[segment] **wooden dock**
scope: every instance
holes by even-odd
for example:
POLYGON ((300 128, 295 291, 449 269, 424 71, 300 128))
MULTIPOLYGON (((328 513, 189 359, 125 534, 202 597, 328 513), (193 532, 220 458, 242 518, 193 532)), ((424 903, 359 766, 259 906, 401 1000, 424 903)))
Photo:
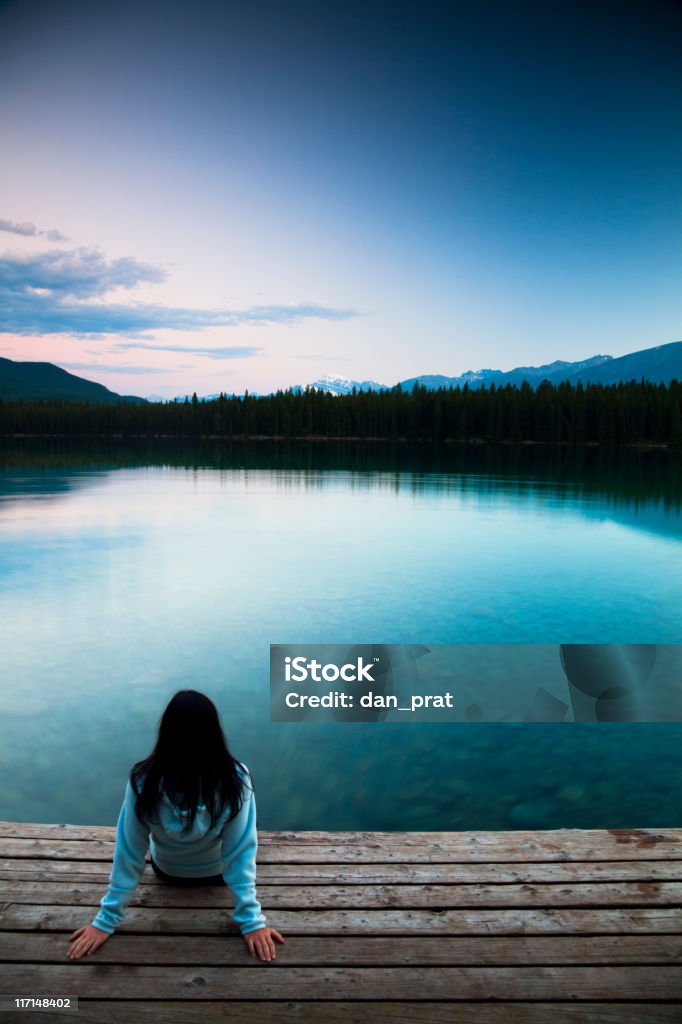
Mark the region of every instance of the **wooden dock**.
MULTIPOLYGON (((229 920, 227 888, 177 889, 158 882, 149 865, 121 927, 92 957, 68 961, 68 934, 92 920, 107 885, 113 850, 114 828, 0 823, 0 995, 79 996, 78 1024, 193 1024, 312 1021, 318 1024, 389 1024, 579 1024, 650 1024, 682 1021, 682 830, 660 830, 428 833, 260 832, 258 894, 270 924, 283 932, 287 941, 271 964, 253 960, 229 920)), ((17 1012, 7 1020, 66 1020, 66 1014, 17 1012)))

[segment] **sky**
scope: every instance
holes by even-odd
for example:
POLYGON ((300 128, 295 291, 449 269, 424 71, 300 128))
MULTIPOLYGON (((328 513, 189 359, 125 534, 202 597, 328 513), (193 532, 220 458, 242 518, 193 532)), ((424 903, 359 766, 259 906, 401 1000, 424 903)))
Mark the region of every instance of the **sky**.
POLYGON ((682 339, 682 3, 671 0, 482 0, 478 2, 351 0, 192 0, 0 0, 0 357, 47 360, 124 394, 161 395, 261 392, 309 382, 326 373, 391 385, 412 376, 617 355, 682 339))

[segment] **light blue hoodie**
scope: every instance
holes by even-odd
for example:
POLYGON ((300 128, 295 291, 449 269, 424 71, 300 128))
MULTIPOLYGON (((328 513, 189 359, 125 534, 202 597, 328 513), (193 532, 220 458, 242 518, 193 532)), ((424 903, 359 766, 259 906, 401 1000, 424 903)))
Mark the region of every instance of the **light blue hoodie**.
POLYGON ((210 811, 200 802, 192 829, 187 833, 181 833, 189 813, 172 803, 165 793, 158 806, 158 821, 148 826, 140 821, 135 812, 135 794, 129 778, 117 825, 115 849, 109 887, 100 904, 101 908, 91 924, 110 935, 122 921, 134 889, 143 876, 147 848, 160 870, 170 875, 194 877, 222 874, 234 900, 233 920, 244 934, 265 926, 266 921, 255 893, 257 836, 255 798, 246 766, 240 765, 240 773, 245 780, 243 805, 235 817, 228 821, 229 807, 223 811, 214 827, 210 828, 210 811))

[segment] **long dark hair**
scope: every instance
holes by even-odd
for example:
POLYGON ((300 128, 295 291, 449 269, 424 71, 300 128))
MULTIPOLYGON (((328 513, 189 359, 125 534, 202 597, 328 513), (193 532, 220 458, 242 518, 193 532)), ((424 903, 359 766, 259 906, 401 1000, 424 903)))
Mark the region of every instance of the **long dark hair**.
POLYGON ((203 802, 210 812, 212 828, 226 807, 230 807, 230 819, 236 815, 243 803, 245 782, 238 770, 238 763, 229 751, 216 706, 207 696, 195 690, 180 690, 172 697, 159 722, 156 745, 149 756, 134 765, 130 773, 130 781, 136 796, 135 812, 141 821, 155 820, 159 802, 164 791, 171 801, 189 812, 183 831, 189 832, 195 820, 199 803, 203 802))

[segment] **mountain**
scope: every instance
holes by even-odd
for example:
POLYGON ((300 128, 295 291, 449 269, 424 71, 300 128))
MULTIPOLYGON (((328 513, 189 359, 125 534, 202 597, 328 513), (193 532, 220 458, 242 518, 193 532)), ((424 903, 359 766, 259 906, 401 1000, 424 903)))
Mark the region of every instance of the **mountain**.
POLYGON ((370 390, 375 391, 389 390, 389 387, 371 380, 357 381, 341 376, 326 374, 307 385, 294 385, 291 390, 295 393, 300 393, 307 387, 338 395, 348 394, 352 393, 353 389, 366 391, 370 390))
POLYGON ((538 385, 544 378, 556 384, 564 380, 571 379, 578 373, 613 361, 610 355, 596 355, 586 360, 575 362, 570 362, 559 360, 536 367, 524 366, 505 371, 490 369, 470 370, 456 377, 448 377, 440 375, 423 375, 400 382, 401 389, 411 391, 416 382, 430 390, 452 387, 463 387, 465 383, 471 388, 478 388, 492 384, 503 386, 507 384, 520 385, 525 379, 532 385, 538 385))
POLYGON ((651 382, 669 384, 674 377, 682 382, 682 341, 677 341, 612 359, 601 365, 595 365, 581 369, 568 378, 572 382, 612 384, 624 381, 644 379, 651 382))
POLYGON ((411 391, 415 384, 423 385, 429 390, 437 390, 438 388, 463 387, 466 382, 471 388, 476 388, 497 380, 503 376, 503 371, 488 369, 482 369, 477 371, 469 370, 458 376, 450 377, 443 375, 422 375, 399 382, 400 388, 405 391, 411 391))
POLYGON ((14 400, 28 400, 51 399, 99 402, 112 404, 123 401, 139 403, 145 399, 132 396, 122 396, 111 391, 102 385, 77 376, 49 362, 22 362, 0 357, 0 398, 14 400))
POLYGON ((613 357, 606 355, 596 355, 585 360, 574 362, 570 362, 559 360, 537 367, 519 367, 503 374, 503 383, 510 383, 520 385, 525 380, 532 384, 539 384, 544 378, 555 384, 572 378, 576 373, 589 370, 595 367, 599 367, 611 362, 613 357))
MULTIPOLYGON (((486 368, 466 371, 458 376, 422 375, 401 381, 398 386, 403 390, 411 391, 416 382, 430 390, 452 387, 463 387, 466 383, 471 388, 489 387, 493 382, 497 387, 509 384, 520 386, 525 380, 534 388, 545 379, 556 385, 563 381, 608 384, 644 379, 656 383, 668 383, 675 378, 682 381, 682 340, 639 351, 615 358, 609 355, 595 355, 587 359, 575 362, 560 360, 538 366, 520 366, 508 371, 486 368)), ((386 390, 386 386, 370 380, 354 381, 344 377, 325 375, 308 386, 336 394, 349 394, 354 387, 358 390, 386 390)), ((292 390, 299 391, 304 389, 299 386, 292 390)))

